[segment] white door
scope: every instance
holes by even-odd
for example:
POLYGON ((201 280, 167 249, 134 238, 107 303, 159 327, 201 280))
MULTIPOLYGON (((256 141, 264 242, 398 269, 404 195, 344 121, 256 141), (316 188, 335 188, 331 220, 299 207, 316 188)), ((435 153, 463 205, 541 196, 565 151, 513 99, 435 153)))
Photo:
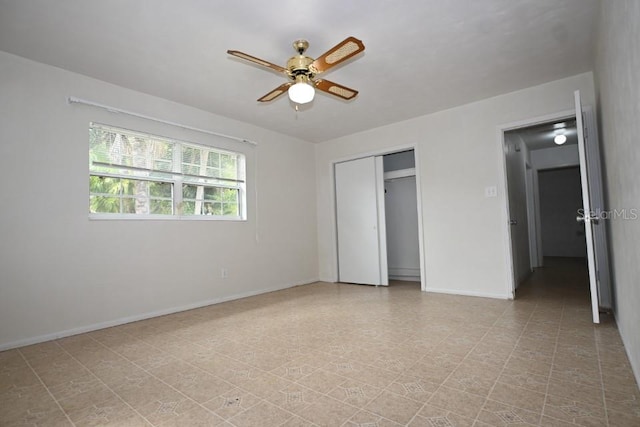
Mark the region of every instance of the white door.
POLYGON ((595 246, 593 229, 593 225, 598 222, 598 218, 592 210, 591 196, 589 179, 589 175, 584 134, 583 114, 581 105, 580 92, 575 90, 574 94, 575 102, 578 143, 582 191, 583 209, 582 215, 576 219, 584 222, 587 248, 587 257, 589 277, 593 323, 600 323, 599 316, 597 270, 595 252, 595 246))
POLYGON ((382 167, 382 157, 369 157, 335 164, 336 209, 338 246, 338 275, 341 282, 375 285, 388 285, 386 250, 384 207, 384 179, 382 167))
POLYGON ((586 148, 586 158, 589 183, 591 210, 599 219, 592 221, 592 226, 594 245, 594 252, 596 263, 596 273, 598 296, 598 300, 600 309, 612 309, 612 295, 610 277, 610 271, 608 255, 607 235, 605 221, 600 217, 605 208, 604 201, 604 191, 602 179, 600 151, 597 136, 597 131, 594 114, 591 109, 584 110, 584 136, 586 148))

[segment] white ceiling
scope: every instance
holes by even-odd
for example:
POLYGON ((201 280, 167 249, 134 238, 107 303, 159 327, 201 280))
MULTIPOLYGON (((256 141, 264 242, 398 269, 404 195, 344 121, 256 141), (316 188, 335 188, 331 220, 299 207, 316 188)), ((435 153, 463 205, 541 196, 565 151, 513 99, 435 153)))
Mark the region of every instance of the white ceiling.
POLYGON ((591 70, 595 22, 599 0, 297 0, 94 0, 0 0, 0 50, 229 117, 313 142, 319 142, 591 70), (283 66, 294 52, 290 44, 301 37, 311 42, 307 55, 317 57, 349 35, 364 41, 367 51, 326 74, 328 79, 360 91, 358 98, 348 102, 322 94, 297 114, 285 95, 269 104, 260 104, 255 100, 286 81, 282 76, 227 56, 226 49, 235 49, 283 66))

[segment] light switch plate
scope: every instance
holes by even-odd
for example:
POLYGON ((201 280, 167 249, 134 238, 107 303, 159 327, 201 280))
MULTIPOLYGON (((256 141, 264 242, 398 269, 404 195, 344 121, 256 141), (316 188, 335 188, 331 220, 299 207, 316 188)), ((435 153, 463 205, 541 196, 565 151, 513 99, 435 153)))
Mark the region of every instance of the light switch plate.
POLYGON ((487 186, 489 187, 485 187, 485 196, 486 198, 497 197, 497 187, 495 186, 487 186))

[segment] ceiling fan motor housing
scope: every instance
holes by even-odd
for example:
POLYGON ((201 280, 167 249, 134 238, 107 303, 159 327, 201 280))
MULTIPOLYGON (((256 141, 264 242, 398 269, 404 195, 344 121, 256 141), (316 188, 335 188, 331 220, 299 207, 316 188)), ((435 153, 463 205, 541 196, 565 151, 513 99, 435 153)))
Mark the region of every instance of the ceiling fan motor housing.
POLYGON ((314 60, 307 56, 301 54, 290 58, 287 63, 287 69, 291 77, 293 78, 297 75, 303 74, 312 77, 313 73, 310 69, 310 65, 314 60))

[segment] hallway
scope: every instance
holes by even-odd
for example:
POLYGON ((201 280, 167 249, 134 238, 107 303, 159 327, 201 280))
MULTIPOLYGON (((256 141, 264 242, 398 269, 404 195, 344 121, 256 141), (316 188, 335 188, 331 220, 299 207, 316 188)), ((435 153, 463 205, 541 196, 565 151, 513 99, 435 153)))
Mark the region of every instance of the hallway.
POLYGON ((592 324, 586 258, 545 257, 543 268, 536 269, 532 276, 517 289, 515 308, 522 309, 523 305, 535 304, 536 308, 529 319, 529 326, 535 325, 530 334, 526 334, 527 339, 539 339, 548 344, 538 347, 537 352, 546 353, 552 365, 546 391, 548 404, 556 399, 553 395, 561 396, 574 401, 575 406, 560 408, 565 414, 574 411, 576 416, 600 413, 606 414, 610 426, 629 426, 640 425, 640 395, 612 314, 601 312, 601 325, 592 324))

